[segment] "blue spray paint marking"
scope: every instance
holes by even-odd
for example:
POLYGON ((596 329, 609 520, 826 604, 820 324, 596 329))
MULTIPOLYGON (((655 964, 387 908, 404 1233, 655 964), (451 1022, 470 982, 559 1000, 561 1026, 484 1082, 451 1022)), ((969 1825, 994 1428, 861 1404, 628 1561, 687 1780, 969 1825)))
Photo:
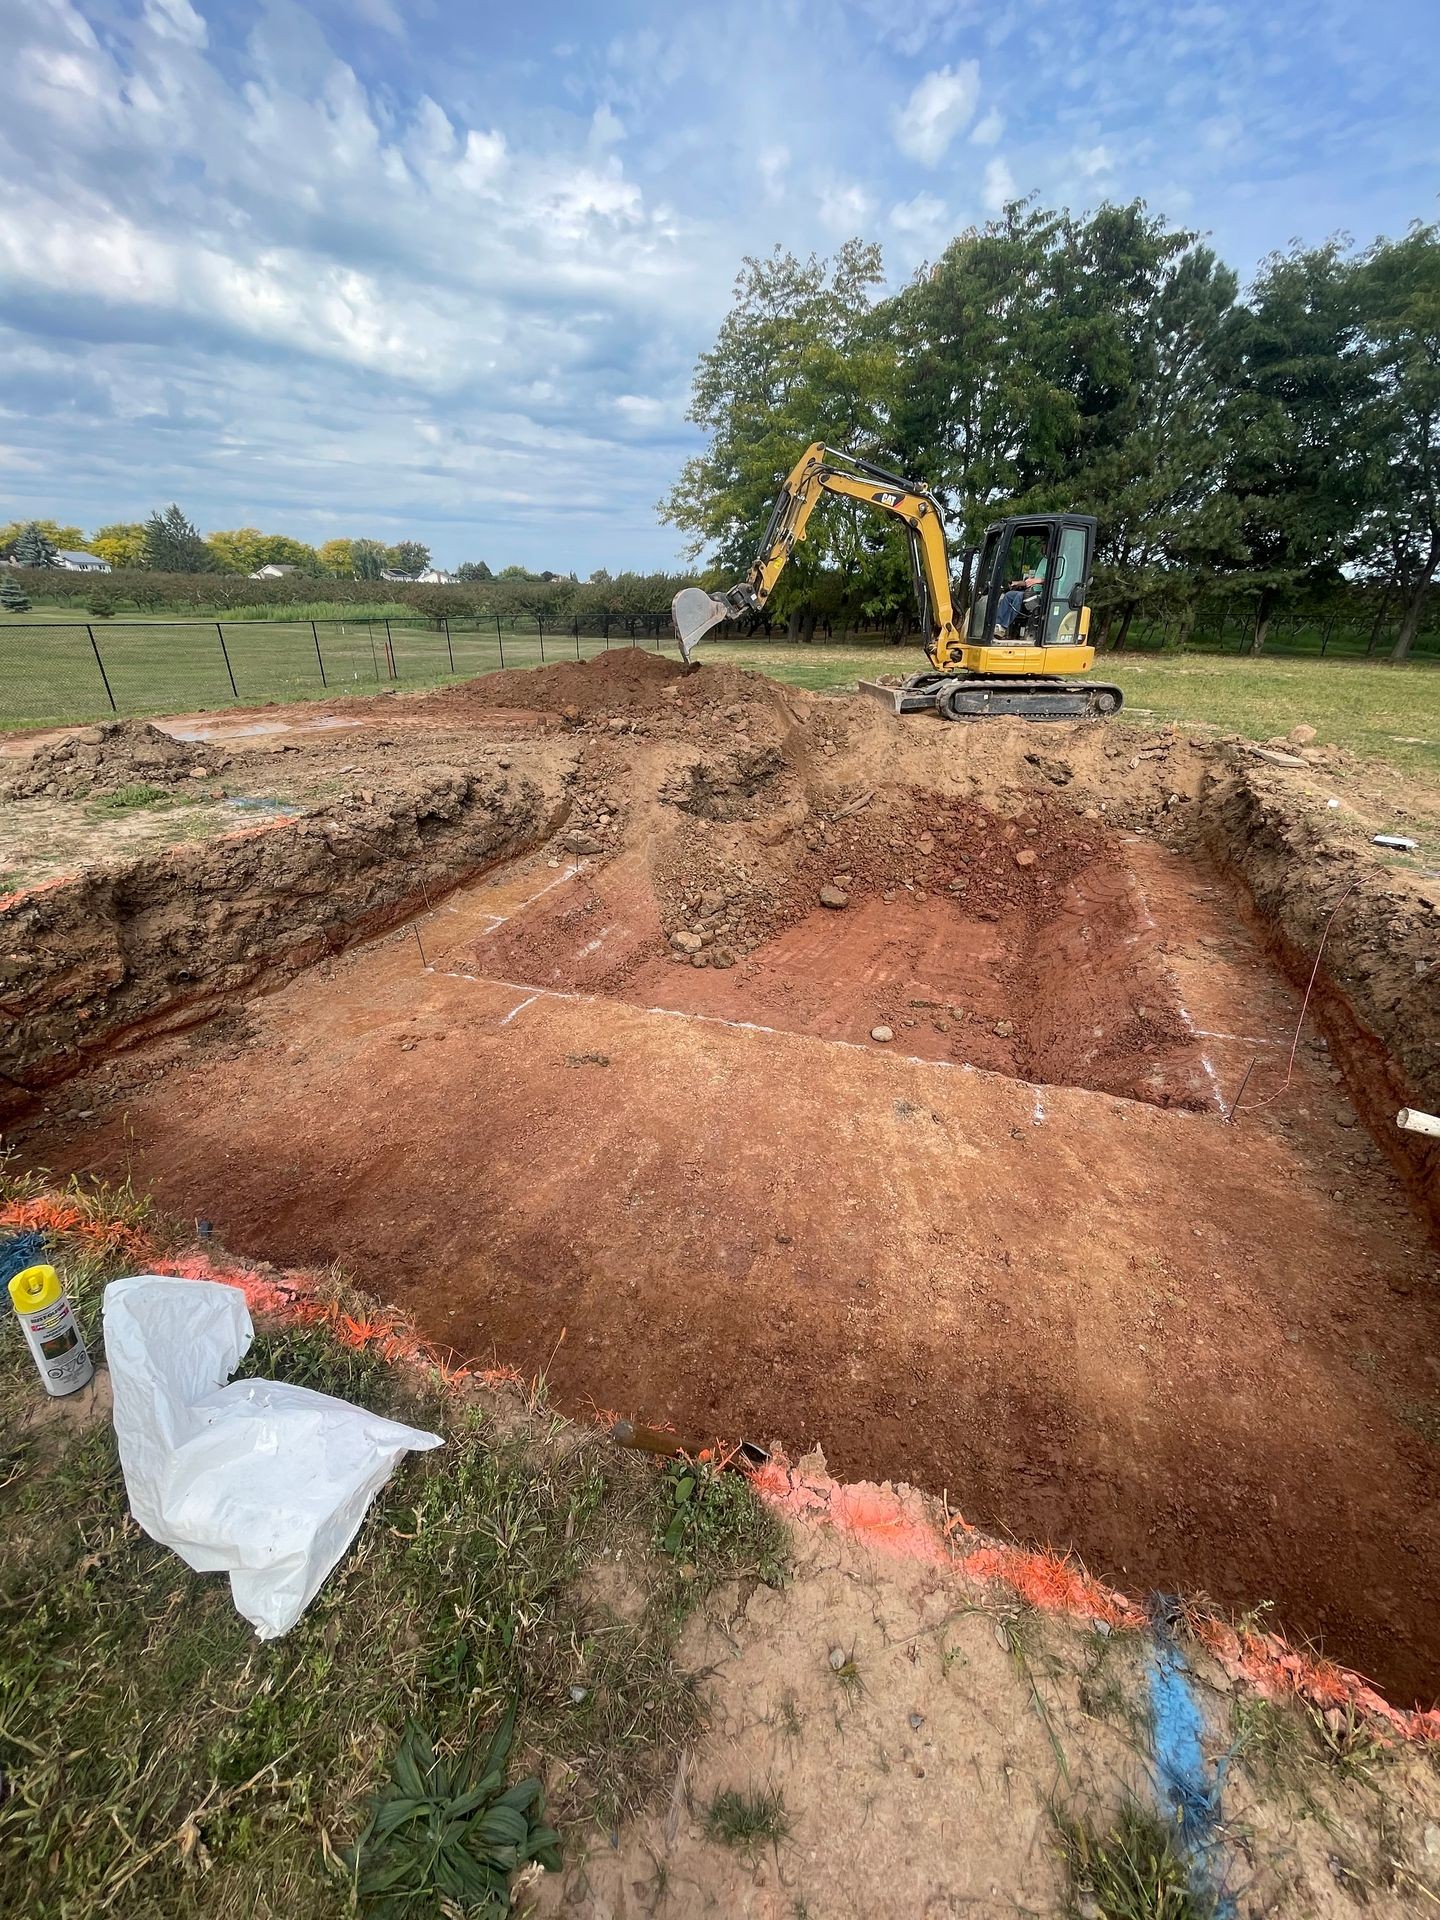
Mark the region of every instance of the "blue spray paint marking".
POLYGON ((1184 1656, 1159 1622, 1146 1667, 1157 1774, 1156 1791, 1176 1825, 1178 1841, 1188 1861, 1192 1886, 1197 1894, 1214 1899, 1217 1920, 1230 1920, 1236 1911, 1234 1897, 1222 1889, 1228 1861, 1220 1832, 1222 1787, 1227 1761, 1209 1761, 1203 1746, 1205 1722, 1184 1656))
POLYGON ((17 1234, 0 1244, 0 1286, 31 1265, 44 1263, 47 1235, 42 1231, 26 1231, 17 1234))

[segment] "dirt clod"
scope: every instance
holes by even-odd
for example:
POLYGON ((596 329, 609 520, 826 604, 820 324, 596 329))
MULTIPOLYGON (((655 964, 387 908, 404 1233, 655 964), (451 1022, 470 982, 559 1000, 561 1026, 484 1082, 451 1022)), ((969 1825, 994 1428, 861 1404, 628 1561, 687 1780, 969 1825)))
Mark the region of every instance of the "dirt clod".
POLYGON ((72 797, 92 792, 108 792, 139 784, 170 785, 189 778, 208 777, 225 769, 231 756, 217 746, 181 741, 145 721, 123 720, 87 728, 38 749, 0 790, 0 798, 17 799, 43 796, 72 797))

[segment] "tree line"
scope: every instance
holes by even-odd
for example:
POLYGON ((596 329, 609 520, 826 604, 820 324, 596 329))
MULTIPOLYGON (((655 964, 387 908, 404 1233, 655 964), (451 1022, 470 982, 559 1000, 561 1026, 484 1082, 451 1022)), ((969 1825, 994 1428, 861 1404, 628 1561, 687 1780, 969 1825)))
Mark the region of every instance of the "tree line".
MULTIPOLYGON (((414 579, 431 567, 430 547, 415 539, 388 544, 373 538, 336 538, 315 546, 283 534, 266 534, 249 527, 201 535, 177 503, 153 512, 145 522, 109 524, 86 536, 79 527, 48 520, 16 521, 0 528, 0 557, 34 569, 54 567, 57 552, 77 550, 92 553, 118 571, 144 569, 163 574, 223 574, 247 576, 266 565, 287 566, 308 577, 378 581, 388 572, 414 579)), ((490 567, 484 561, 464 563, 456 577, 466 582, 492 579, 490 567)))
MULTIPOLYGON (((962 599, 969 599, 971 555, 989 522, 1009 512, 1070 510, 1095 514, 1100 526, 1094 591, 1098 644, 1121 645, 1135 617, 1165 614, 1183 639, 1203 603, 1243 613, 1255 653, 1277 614, 1368 584, 1398 617, 1392 659, 1410 654, 1440 562, 1440 228, 1421 225, 1357 251, 1339 239, 1270 256, 1247 289, 1197 232, 1172 227, 1138 201, 1078 217, 1022 202, 959 237, 897 293, 882 297, 879 247, 854 239, 827 260, 782 251, 743 261, 732 308, 695 371, 690 412, 708 445, 686 464, 660 511, 728 583, 748 567, 776 490, 776 477, 816 438, 929 483, 948 515, 962 599)), ((833 499, 822 503, 773 603, 807 629, 858 614, 881 618, 909 606, 909 560, 895 524, 833 499)))

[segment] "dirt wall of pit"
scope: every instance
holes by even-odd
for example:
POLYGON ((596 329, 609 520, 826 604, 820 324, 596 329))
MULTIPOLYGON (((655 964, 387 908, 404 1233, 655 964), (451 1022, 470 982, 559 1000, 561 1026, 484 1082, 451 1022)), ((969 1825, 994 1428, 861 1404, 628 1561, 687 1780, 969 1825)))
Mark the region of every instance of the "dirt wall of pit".
POLYGON ((1323 819, 1301 808, 1283 782, 1247 767, 1214 777, 1197 814, 1200 846, 1241 882, 1266 943, 1291 979, 1303 990, 1314 976, 1309 1013, 1324 1035, 1356 1108, 1435 1226, 1440 1230, 1440 1142, 1396 1128, 1395 1114, 1403 1105, 1440 1111, 1440 920, 1418 874, 1357 857, 1328 836, 1323 819))
POLYGON ((23 1109, 42 1091, 113 1047, 201 1020, 247 993, 263 989, 424 908, 497 861, 515 855, 564 824, 566 804, 558 787, 545 788, 528 778, 481 778, 459 771, 433 775, 398 795, 354 794, 321 811, 115 866, 99 867, 0 902, 0 1116, 23 1109))

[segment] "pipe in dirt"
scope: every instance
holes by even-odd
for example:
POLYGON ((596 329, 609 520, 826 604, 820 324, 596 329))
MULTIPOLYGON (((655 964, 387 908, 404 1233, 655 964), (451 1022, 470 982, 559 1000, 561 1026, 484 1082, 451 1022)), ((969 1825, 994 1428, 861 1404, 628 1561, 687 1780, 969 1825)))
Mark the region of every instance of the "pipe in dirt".
POLYGON ((1440 1117, 1416 1109, 1402 1108, 1396 1115, 1396 1125, 1402 1129, 1427 1135, 1440 1137, 1440 1117))

